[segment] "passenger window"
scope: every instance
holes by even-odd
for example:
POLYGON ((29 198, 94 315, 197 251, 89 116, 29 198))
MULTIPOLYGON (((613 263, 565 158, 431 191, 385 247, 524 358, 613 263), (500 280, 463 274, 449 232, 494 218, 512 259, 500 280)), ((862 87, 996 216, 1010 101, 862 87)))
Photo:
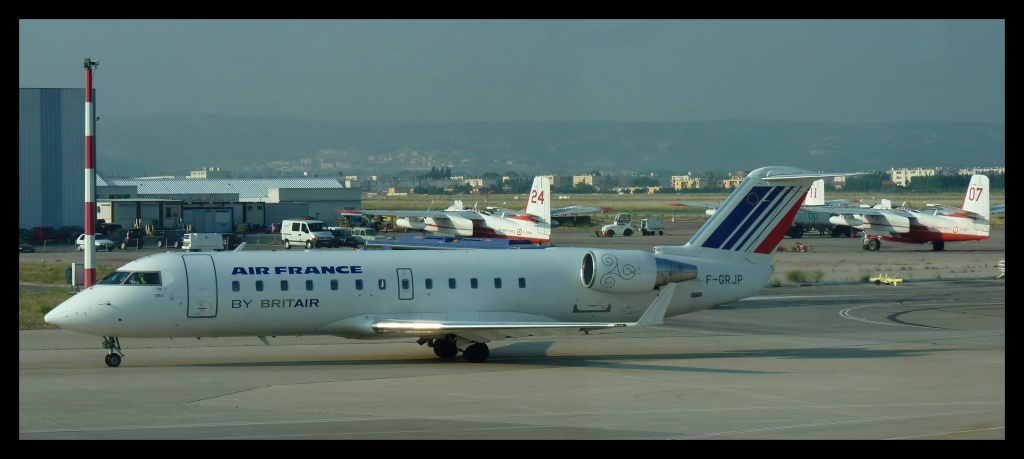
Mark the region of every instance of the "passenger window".
POLYGON ((356 291, 357 290, 362 290, 363 288, 363 282, 361 279, 357 279, 355 282, 356 291))
POLYGON ((264 290, 263 281, 261 280, 257 280, 255 284, 256 290, 257 291, 262 291, 264 290))
POLYGON ((525 278, 520 277, 518 280, 519 286, 521 288, 526 288, 526 282, 525 278))
POLYGON ((502 286, 501 278, 494 278, 494 286, 496 289, 500 289, 502 286))
POLYGON ((280 290, 283 291, 287 291, 288 289, 288 281, 286 280, 281 280, 280 283, 280 290))
POLYGON ((410 287, 410 283, 408 279, 402 279, 401 284, 402 284, 401 288, 404 290, 408 290, 410 287))
POLYGON ((471 278, 470 284, 472 289, 477 289, 478 287, 478 282, 477 278, 471 278))
POLYGON ((456 287, 456 280, 453 278, 449 278, 448 280, 449 288, 451 289, 455 289, 456 287))
POLYGON ((428 278, 426 279, 425 280, 425 288, 427 289, 431 289, 433 288, 433 284, 432 279, 428 278))
POLYGON ((240 282, 238 281, 232 281, 232 291, 236 292, 240 291, 240 282))
POLYGON ((305 283, 307 292, 308 291, 312 291, 313 289, 313 281, 311 280, 306 280, 305 283))
POLYGON ((384 290, 386 287, 386 283, 385 279, 379 279, 378 282, 378 286, 379 290, 384 290))
POLYGON ((337 279, 332 279, 330 282, 330 286, 331 290, 338 290, 339 284, 337 279))

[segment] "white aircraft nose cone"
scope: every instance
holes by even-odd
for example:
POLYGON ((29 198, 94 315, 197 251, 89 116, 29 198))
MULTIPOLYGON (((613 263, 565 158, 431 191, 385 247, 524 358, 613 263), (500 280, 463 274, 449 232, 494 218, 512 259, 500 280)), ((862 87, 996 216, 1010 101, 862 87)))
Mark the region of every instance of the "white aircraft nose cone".
POLYGON ((44 321, 49 324, 58 326, 66 329, 71 323, 71 317, 59 306, 48 312, 44 317, 44 321))

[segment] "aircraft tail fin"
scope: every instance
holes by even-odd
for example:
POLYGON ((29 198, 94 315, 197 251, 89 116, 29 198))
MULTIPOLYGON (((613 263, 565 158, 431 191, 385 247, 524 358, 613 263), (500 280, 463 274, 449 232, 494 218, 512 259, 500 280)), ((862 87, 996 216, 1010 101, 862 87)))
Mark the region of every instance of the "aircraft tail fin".
POLYGON ((530 191, 525 209, 525 213, 535 216, 541 221, 547 223, 551 222, 550 185, 550 178, 546 176, 536 176, 530 191))
POLYGON ((852 175, 845 173, 817 173, 789 167, 773 166, 752 170, 718 209, 697 232, 686 245, 654 247, 656 253, 675 254, 736 261, 744 259, 755 264, 769 264, 774 253, 789 229, 813 182, 830 177, 852 175))
POLYGON ((824 179, 820 179, 813 182, 809 190, 805 199, 804 206, 825 206, 824 191, 824 179))
POLYGON ((989 178, 985 175, 977 174, 972 176, 963 203, 962 208, 964 211, 976 214, 983 218, 988 219, 990 215, 990 205, 989 198, 990 194, 989 185, 989 178))

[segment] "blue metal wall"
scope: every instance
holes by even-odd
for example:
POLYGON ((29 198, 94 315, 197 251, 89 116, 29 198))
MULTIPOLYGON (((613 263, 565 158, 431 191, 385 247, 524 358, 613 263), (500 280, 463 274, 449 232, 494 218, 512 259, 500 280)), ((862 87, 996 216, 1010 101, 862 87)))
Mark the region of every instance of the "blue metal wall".
MULTIPOLYGON (((19 88, 19 227, 26 228, 42 225, 57 227, 64 225, 84 225, 85 173, 85 88, 19 88)), ((98 131, 96 141, 99 145, 98 131)))

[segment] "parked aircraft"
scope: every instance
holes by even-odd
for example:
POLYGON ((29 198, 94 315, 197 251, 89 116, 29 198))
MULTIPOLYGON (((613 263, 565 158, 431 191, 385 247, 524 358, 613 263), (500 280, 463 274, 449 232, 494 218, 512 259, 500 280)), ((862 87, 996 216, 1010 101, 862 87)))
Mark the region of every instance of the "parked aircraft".
POLYGON ((573 206, 551 209, 551 217, 565 217, 583 214, 600 213, 605 213, 610 212, 613 208, 602 206, 603 207, 573 205, 573 206))
POLYGON ((831 212, 830 222, 837 225, 845 225, 865 230, 862 245, 865 250, 878 251, 882 241, 919 244, 931 243, 933 251, 942 251, 946 241, 967 241, 988 239, 990 226, 989 219, 989 180, 987 176, 978 174, 971 177, 962 206, 958 208, 946 206, 933 206, 927 210, 917 210, 902 208, 892 208, 890 199, 883 199, 881 203, 871 208, 855 207, 818 207, 819 210, 831 212))
POLYGON ((990 210, 990 214, 992 215, 1001 214, 1005 214, 1005 204, 1001 205, 991 206, 990 210))
POLYGON ((464 207, 461 200, 455 201, 454 205, 444 210, 438 211, 426 210, 422 211, 378 210, 367 211, 374 215, 399 217, 395 222, 396 227, 425 231, 440 236, 485 238, 503 238, 530 241, 541 245, 550 242, 551 225, 550 180, 547 176, 537 176, 534 180, 524 212, 504 209, 496 210, 485 210, 464 207))
MULTIPOLYGON (((691 313, 760 293, 771 277, 773 256, 805 197, 808 186, 822 174, 786 167, 764 167, 751 172, 713 215, 684 246, 656 246, 653 251, 568 247, 553 247, 537 250, 353 251, 276 251, 168 252, 149 255, 127 263, 100 282, 72 296, 45 315, 46 322, 72 331, 104 337, 105 364, 116 368, 123 359, 120 338, 256 336, 269 346, 268 336, 328 335, 356 339, 407 339, 431 347, 438 358, 455 358, 460 352, 468 362, 483 362, 489 357, 489 342, 513 338, 560 333, 621 332, 662 323, 665 317, 691 313)), ((545 204, 538 193, 531 205, 545 204)))

